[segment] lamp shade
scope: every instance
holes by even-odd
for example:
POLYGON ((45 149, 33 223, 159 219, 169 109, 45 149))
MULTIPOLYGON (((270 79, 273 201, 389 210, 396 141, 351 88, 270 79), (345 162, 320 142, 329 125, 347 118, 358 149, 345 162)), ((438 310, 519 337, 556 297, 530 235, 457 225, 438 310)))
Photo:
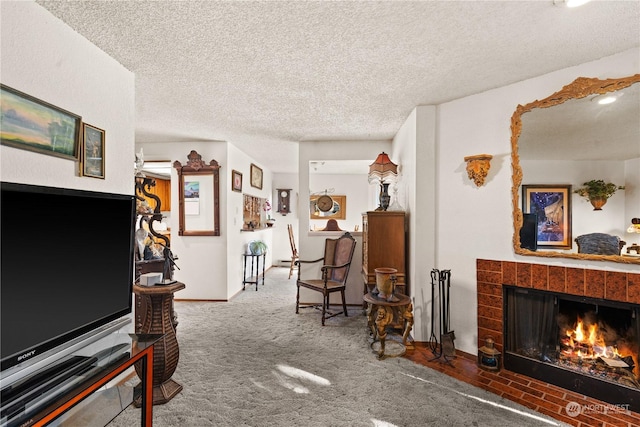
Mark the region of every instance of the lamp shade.
POLYGON ((388 178, 397 176, 397 165, 391 161, 388 155, 384 151, 378 155, 376 159, 369 167, 369 171, 368 178, 370 183, 375 182, 382 182, 388 178))

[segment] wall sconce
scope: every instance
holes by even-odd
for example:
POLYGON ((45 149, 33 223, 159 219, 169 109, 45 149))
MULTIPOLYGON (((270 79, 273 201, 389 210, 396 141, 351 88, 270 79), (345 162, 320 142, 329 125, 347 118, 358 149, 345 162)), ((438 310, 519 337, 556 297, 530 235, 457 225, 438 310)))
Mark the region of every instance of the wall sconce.
POLYGON ((388 187, 390 183, 384 181, 388 179, 394 179, 397 175, 397 165, 393 163, 385 152, 383 152, 378 155, 376 159, 369 167, 368 182, 371 184, 380 184, 381 189, 379 198, 380 200, 380 206, 375 210, 382 211, 386 211, 389 206, 390 196, 388 193, 388 187))
POLYGON ((468 175, 469 179, 473 180, 475 184, 479 187, 483 185, 490 168, 490 160, 492 159, 492 155, 486 154, 480 154, 476 155, 464 157, 464 159, 467 164, 466 168, 468 175))

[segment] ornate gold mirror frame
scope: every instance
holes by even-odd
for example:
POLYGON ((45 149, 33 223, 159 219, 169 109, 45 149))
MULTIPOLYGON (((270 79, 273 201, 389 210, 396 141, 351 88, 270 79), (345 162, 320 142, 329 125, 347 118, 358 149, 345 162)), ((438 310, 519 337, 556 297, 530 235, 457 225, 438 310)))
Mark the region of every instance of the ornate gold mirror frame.
POLYGON ((173 166, 177 171, 179 178, 179 226, 178 235, 183 236, 220 236, 219 191, 219 171, 220 167, 216 161, 212 159, 208 165, 202 160, 202 156, 193 149, 187 157, 189 161, 184 166, 178 161, 173 162, 173 166))
POLYGON ((557 92, 544 99, 534 101, 525 105, 518 105, 511 119, 512 197, 513 219, 514 226, 513 245, 515 253, 520 255, 544 257, 581 259, 586 260, 609 261, 631 264, 640 264, 640 257, 628 257, 620 255, 600 255, 547 251, 532 251, 528 249, 521 248, 520 231, 523 225, 523 213, 520 207, 520 188, 523 176, 518 149, 518 143, 522 130, 522 115, 536 108, 546 108, 561 104, 569 100, 583 98, 590 95, 603 94, 620 90, 640 81, 640 73, 626 78, 601 80, 596 78, 588 78, 580 77, 557 92))

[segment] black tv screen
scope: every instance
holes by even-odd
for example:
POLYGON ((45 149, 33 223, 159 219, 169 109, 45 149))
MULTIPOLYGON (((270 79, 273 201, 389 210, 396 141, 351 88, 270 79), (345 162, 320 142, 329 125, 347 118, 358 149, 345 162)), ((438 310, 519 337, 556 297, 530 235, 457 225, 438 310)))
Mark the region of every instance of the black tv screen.
POLYGON ((131 312, 134 253, 135 196, 131 195, 105 193, 1 182, 0 218, 1 266, 0 281, 0 337, 1 369, 4 370, 102 326, 131 312))

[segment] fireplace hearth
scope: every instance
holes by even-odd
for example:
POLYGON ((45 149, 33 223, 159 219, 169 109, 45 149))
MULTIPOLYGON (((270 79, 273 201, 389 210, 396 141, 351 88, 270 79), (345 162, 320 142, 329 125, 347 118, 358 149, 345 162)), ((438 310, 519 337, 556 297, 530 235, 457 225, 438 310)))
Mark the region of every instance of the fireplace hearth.
POLYGON ((640 305, 503 285, 504 368, 616 405, 620 405, 640 413, 640 367, 638 362, 640 327, 640 305))

